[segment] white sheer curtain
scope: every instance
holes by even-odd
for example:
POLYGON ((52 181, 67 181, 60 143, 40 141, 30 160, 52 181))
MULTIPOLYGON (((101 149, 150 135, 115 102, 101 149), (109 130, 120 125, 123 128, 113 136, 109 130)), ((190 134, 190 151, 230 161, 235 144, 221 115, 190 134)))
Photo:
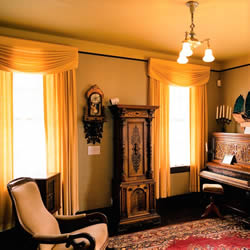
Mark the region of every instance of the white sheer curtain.
POLYGON ((13 131, 14 151, 13 158, 14 156, 14 178, 25 176, 36 178, 45 177, 47 172, 46 166, 45 135, 44 121, 43 88, 43 75, 37 74, 13 73, 13 111, 14 121, 13 123, 14 127, 13 131))
POLYGON ((169 117, 169 140, 170 148, 169 146, 170 156, 170 167, 181 166, 190 166, 190 121, 189 116, 190 118, 189 109, 189 88, 183 87, 169 86, 169 117))

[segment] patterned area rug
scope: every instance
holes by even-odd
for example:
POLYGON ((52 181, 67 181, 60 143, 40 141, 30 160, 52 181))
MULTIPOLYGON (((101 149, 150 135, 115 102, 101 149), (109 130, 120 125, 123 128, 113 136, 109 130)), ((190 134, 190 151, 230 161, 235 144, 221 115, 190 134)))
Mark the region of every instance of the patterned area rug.
POLYGON ((138 232, 111 237, 108 247, 112 249, 151 249, 155 250, 160 249, 177 249, 200 250, 250 250, 250 230, 244 229, 236 219, 228 216, 223 220, 216 218, 211 218, 180 224, 166 226, 138 232))

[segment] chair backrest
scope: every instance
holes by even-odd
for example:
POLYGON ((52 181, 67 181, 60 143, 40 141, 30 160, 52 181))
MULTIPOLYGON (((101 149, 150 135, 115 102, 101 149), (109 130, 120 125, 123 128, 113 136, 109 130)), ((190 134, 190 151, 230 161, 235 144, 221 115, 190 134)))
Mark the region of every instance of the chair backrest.
POLYGON ((46 234, 44 235, 53 234, 60 234, 59 226, 55 218, 46 208, 43 203, 39 189, 35 181, 31 178, 22 177, 15 179, 8 183, 7 187, 12 200, 13 205, 15 208, 16 214, 20 224, 24 229, 26 231, 32 235, 36 233, 39 234, 46 234))

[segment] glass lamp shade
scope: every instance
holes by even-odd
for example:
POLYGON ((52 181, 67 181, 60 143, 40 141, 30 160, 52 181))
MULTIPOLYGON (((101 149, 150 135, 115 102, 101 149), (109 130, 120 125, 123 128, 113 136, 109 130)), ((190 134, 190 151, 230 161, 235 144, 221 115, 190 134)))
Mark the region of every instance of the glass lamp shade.
POLYGON ((193 52, 191 48, 191 44, 188 42, 183 42, 182 46, 182 50, 181 53, 186 57, 190 56, 194 53, 193 52))
POLYGON ((213 56, 212 49, 206 49, 205 52, 205 54, 203 58, 203 61, 207 62, 211 62, 214 61, 215 57, 213 56))
POLYGON ((177 60, 178 63, 181 64, 186 64, 188 61, 187 57, 183 55, 180 53, 179 58, 177 60))

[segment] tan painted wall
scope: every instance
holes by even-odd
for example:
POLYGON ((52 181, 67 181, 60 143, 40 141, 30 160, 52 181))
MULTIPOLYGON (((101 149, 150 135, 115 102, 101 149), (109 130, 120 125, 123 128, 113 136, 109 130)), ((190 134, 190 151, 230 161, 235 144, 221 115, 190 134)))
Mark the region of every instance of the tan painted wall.
MULTIPOLYGON (((250 92, 250 66, 246 66, 246 67, 239 68, 226 71, 222 72, 221 75, 222 84, 221 93, 222 103, 226 105, 229 105, 233 107, 235 102, 237 98, 241 93, 245 99, 249 90, 250 92)), ((230 125, 226 126, 226 132, 232 132, 243 133, 243 131, 238 124, 233 119, 230 125)))
POLYGON ((220 104, 221 100, 221 95, 222 91, 221 88, 218 88, 216 83, 219 78, 220 80, 220 74, 217 72, 211 72, 210 77, 210 79, 207 86, 207 90, 208 100, 207 98, 208 106, 208 140, 209 146, 210 148, 211 137, 211 133, 214 132, 220 132, 220 128, 216 122, 216 106, 220 104))
POLYGON ((78 113, 79 157, 79 180, 80 210, 85 210, 111 206, 111 188, 113 169, 113 120, 108 108, 105 109, 106 118, 107 122, 104 123, 104 129, 103 138, 100 145, 101 151, 101 155, 88 156, 87 151, 88 145, 86 141, 82 123, 83 108, 86 104, 85 93, 91 85, 96 84, 104 91, 105 106, 107 106, 110 98, 117 97, 120 99, 120 104, 132 104, 145 105, 147 102, 147 86, 146 63, 139 61, 135 61, 106 57, 82 54, 79 54, 79 67, 77 71, 78 113))
POLYGON ((184 194, 189 193, 189 176, 190 176, 189 172, 185 172, 181 173, 171 174, 171 196, 181 195, 184 194))
MULTIPOLYGON (((147 104, 147 89, 148 85, 147 70, 147 63, 145 62, 120 59, 108 57, 80 54, 79 57, 79 66, 77 70, 78 113, 79 153, 79 180, 80 210, 86 210, 109 206, 111 205, 111 186, 113 171, 113 139, 112 141, 113 130, 112 117, 107 107, 106 114, 107 121, 104 125, 104 129, 103 138, 100 145, 102 154, 93 156, 88 156, 87 152, 88 146, 86 141, 82 123, 83 108, 86 104, 85 93, 91 85, 96 84, 103 90, 105 98, 105 105, 109 105, 109 99, 113 97, 118 97, 121 104, 135 104, 142 105, 147 104)), ((189 192, 189 173, 179 173, 171 175, 171 195, 177 195, 189 192)), ((218 96, 216 82, 218 73, 212 73, 211 78, 208 84, 208 95, 218 100, 218 96)), ((214 101, 209 101, 209 117, 213 117, 216 105, 214 101)), ((213 131, 216 124, 214 118, 209 123, 209 130, 213 131)))
POLYGON ((221 63, 221 70, 226 69, 227 69, 240 66, 243 65, 249 64, 250 62, 250 55, 248 54, 246 54, 246 55, 238 57, 232 60, 228 60, 221 63))

